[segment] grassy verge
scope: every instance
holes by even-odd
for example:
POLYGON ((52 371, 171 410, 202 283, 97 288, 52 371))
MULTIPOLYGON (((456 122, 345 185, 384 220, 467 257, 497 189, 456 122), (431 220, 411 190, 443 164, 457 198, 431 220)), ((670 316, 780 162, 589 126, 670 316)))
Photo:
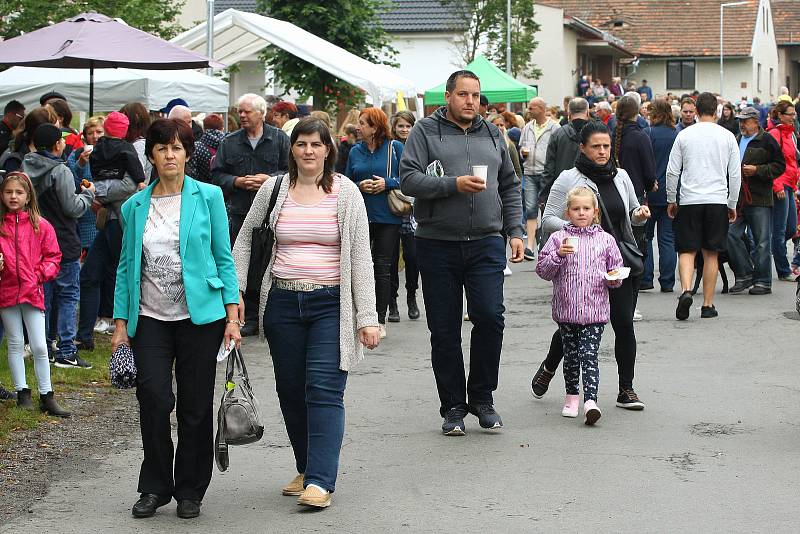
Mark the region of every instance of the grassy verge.
MULTIPOLYGON (((63 369, 50 365, 51 380, 57 397, 66 392, 80 391, 90 385, 94 389, 98 387, 110 386, 108 371, 108 363, 111 353, 109 336, 96 335, 96 347, 94 351, 82 351, 78 354, 84 359, 92 363, 93 368, 89 370, 81 369, 63 369)), ((14 400, 0 403, 0 446, 11 436, 14 431, 33 428, 47 420, 46 416, 37 411, 30 411, 18 409, 14 400)), ((6 343, 4 341, 0 347, 0 382, 6 389, 13 390, 13 384, 8 364, 6 343)), ((25 359, 27 386, 33 391, 34 403, 38 408, 38 390, 32 360, 25 359)), ((86 395, 95 395, 87 392, 86 395)))

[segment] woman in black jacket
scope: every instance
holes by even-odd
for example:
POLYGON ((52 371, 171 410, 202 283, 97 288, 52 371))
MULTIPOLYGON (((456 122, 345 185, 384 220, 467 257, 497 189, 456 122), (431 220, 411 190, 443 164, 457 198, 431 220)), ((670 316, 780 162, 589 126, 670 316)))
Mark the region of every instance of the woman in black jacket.
POLYGON ((730 103, 725 103, 722 108, 720 119, 716 123, 728 130, 735 136, 739 135, 740 131, 738 121, 735 117, 735 113, 733 105, 730 103))
POLYGON ((655 160, 651 143, 649 137, 637 122, 639 111, 639 102, 632 96, 623 96, 619 101, 616 112, 616 126, 612 143, 612 156, 617 167, 625 169, 632 181, 637 196, 641 203, 647 192, 653 191, 656 185, 656 177, 655 160))

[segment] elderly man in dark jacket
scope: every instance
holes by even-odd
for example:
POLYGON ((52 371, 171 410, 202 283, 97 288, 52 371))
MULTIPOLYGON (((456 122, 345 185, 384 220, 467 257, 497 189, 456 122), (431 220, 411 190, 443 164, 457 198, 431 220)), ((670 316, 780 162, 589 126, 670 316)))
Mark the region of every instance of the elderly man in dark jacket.
MULTIPOLYGON (((262 96, 252 94, 246 94, 239 98, 238 107, 241 129, 229 135, 220 143, 211 168, 212 183, 220 186, 225 194, 229 216, 231 243, 235 243, 236 238, 257 192, 263 183, 272 175, 287 172, 290 146, 289 138, 280 130, 265 123, 266 103, 262 96)), ((248 293, 245 297, 246 323, 241 329, 242 336, 249 336, 257 334, 257 325, 258 295, 252 295, 248 293)))
POLYGON ((771 238, 773 197, 772 190, 773 180, 782 174, 785 168, 785 161, 777 141, 760 127, 760 112, 753 107, 745 107, 736 116, 740 125, 740 133, 737 137, 742 163, 742 184, 737 207, 737 219, 729 226, 728 241, 729 262, 735 274, 736 282, 730 289, 730 293, 740 293, 749 288, 749 293, 753 295, 771 294, 772 273, 771 268, 771 238), (747 226, 751 230, 755 244, 755 249, 751 258, 743 239, 747 226))

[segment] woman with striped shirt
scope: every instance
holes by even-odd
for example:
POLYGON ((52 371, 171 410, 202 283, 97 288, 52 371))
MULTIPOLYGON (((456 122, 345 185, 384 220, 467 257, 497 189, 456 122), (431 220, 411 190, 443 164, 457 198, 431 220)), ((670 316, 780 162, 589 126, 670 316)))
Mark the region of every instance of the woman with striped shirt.
MULTIPOLYGON (((298 475, 282 491, 283 495, 299 496, 298 504, 320 508, 329 507, 336 482, 340 450, 344 431, 344 392, 349 369, 363 358, 363 346, 372 349, 380 343, 367 214, 362 197, 356 185, 333 170, 337 152, 328 128, 320 119, 310 117, 299 120, 292 132, 288 174, 281 179, 280 189, 268 223, 275 233, 276 245, 261 286, 259 332, 265 333, 272 358, 280 406, 294 453, 298 475)), ((233 250, 242 294, 246 291, 252 230, 264 220, 277 177, 271 177, 258 191, 233 250)))

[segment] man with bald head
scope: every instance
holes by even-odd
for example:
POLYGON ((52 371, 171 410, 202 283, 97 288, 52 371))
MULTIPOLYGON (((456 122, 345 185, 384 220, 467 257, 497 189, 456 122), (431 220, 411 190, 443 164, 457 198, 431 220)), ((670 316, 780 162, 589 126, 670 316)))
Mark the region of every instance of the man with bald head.
POLYGON ((553 133, 560 127, 557 121, 547 117, 545 101, 540 96, 530 100, 528 104, 528 122, 522 130, 520 140, 520 155, 524 157, 523 172, 524 211, 526 221, 527 243, 525 251, 525 259, 532 262, 537 256, 536 234, 539 205, 538 199, 541 189, 548 144, 553 133))
POLYGON ((191 110, 187 106, 181 105, 176 105, 169 111, 168 115, 168 119, 176 119, 184 121, 187 124, 191 124, 192 118, 192 114, 191 110))

